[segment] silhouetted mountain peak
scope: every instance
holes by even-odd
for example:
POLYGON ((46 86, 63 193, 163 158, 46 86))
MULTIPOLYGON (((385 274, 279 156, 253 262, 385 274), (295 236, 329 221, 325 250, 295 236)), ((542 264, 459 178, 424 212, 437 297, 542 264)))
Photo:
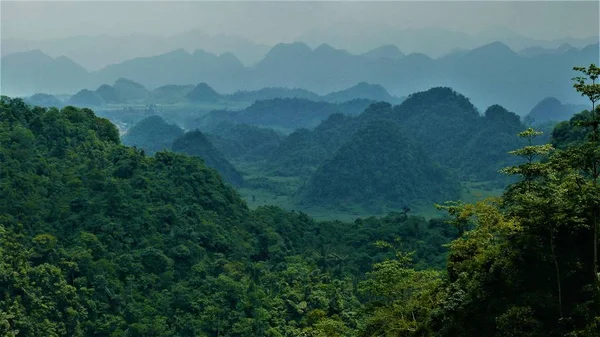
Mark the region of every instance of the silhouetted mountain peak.
POLYGON ((197 85, 193 90, 186 95, 187 98, 193 101, 200 102, 200 101, 207 102, 213 102, 219 100, 222 96, 218 93, 211 87, 206 83, 202 82, 197 85))
POLYGON ((538 103, 536 105, 532 110, 538 108, 544 108, 549 107, 558 106, 562 105, 562 102, 556 98, 554 97, 548 97, 546 98, 545 98, 538 103))
POLYGON ((501 42, 496 41, 482 46, 474 49, 467 53, 466 52, 466 56, 478 56, 482 57, 491 56, 513 56, 517 55, 512 49, 505 44, 501 42))
POLYGON ((385 58, 395 60, 399 59, 407 55, 401 52, 397 46, 392 44, 387 44, 389 45, 384 45, 374 49, 362 54, 362 56, 374 59, 385 58))
POLYGON ((567 51, 575 48, 570 44, 568 43, 564 43, 562 44, 558 47, 558 50, 563 51, 567 51))
POLYGON ((430 113, 440 115, 452 115, 475 118, 480 116, 478 111, 468 98, 448 87, 435 87, 426 91, 415 93, 408 96, 409 97, 396 108, 400 111, 402 115, 418 113, 430 113))
POLYGON ((272 47, 265 57, 265 59, 284 57, 299 57, 299 56, 311 54, 312 52, 311 48, 306 44, 302 42, 294 42, 292 43, 279 43, 272 47))
POLYGON ((39 49, 29 51, 19 52, 6 55, 1 59, 11 59, 24 60, 27 62, 44 62, 44 63, 53 61, 54 59, 43 52, 39 49))
POLYGON ((173 50, 163 54, 163 55, 167 56, 189 56, 190 54, 183 48, 180 48, 173 50))
POLYGON ((146 89, 144 86, 134 81, 124 78, 121 77, 116 80, 114 84, 115 87, 121 87, 125 86, 129 87, 133 87, 141 89, 146 89))

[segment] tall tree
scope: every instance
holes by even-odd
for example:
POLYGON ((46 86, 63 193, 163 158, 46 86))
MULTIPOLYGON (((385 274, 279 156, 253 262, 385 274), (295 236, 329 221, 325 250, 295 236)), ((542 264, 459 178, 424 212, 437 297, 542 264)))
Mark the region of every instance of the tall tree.
POLYGON ((580 145, 576 149, 579 155, 581 167, 588 175, 592 181, 590 204, 592 219, 591 223, 593 234, 592 238, 593 242, 593 276, 597 301, 600 301, 600 274, 598 271, 598 230, 599 206, 600 204, 598 196, 600 192, 598 189, 598 180, 600 173, 600 163, 599 108, 596 104, 600 99, 600 84, 596 83, 600 74, 600 69, 594 63, 587 67, 574 67, 574 70, 582 73, 582 75, 574 78, 575 83, 574 88, 583 96, 587 97, 592 105, 591 112, 588 119, 581 122, 579 126, 591 129, 590 135, 588 141, 580 145))

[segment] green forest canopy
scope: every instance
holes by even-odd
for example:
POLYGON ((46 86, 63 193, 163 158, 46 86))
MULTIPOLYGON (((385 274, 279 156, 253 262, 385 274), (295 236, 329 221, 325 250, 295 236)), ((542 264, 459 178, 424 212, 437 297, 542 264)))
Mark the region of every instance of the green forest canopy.
POLYGON ((592 109, 571 126, 585 130, 583 138, 571 137, 562 146, 536 145, 534 139, 540 134, 530 129, 519 134, 527 144, 511 153, 522 160, 504 171, 521 178, 500 198, 465 204, 458 202, 441 204, 450 217, 426 221, 403 212, 380 218, 358 219, 354 222, 315 222, 304 214, 268 207, 250 211, 238 195, 198 159, 162 151, 149 158, 138 150, 120 145, 118 131, 109 121, 95 117, 91 110, 66 107, 61 110, 26 106, 20 99, 0 98, 0 331, 3 336, 496 336, 597 336, 600 329, 600 284, 597 255, 599 208, 598 169, 600 165, 598 87, 599 68, 575 68, 582 73, 574 88, 592 101, 592 109))

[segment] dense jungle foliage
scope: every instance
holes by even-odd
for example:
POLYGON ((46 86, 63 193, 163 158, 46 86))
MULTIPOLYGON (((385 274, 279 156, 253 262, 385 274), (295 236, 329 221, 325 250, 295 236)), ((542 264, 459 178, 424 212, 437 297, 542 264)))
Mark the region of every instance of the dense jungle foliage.
MULTIPOLYGON (((107 120, 96 117, 90 109, 29 107, 21 99, 0 98, 0 334, 6 336, 432 336, 440 337, 509 336, 546 336, 593 337, 600 331, 600 278, 598 262, 600 146, 599 69, 592 64, 576 80, 575 89, 591 100, 591 108, 555 130, 554 145, 537 143, 540 133, 532 129, 519 130, 520 145, 511 151, 517 162, 503 170, 517 179, 501 197, 468 204, 453 200, 437 206, 448 211, 448 218, 428 220, 411 215, 409 209, 380 218, 357 219, 353 222, 316 222, 303 213, 265 206, 251 211, 234 190, 200 159, 161 150, 150 158, 140 150, 120 144, 118 130, 107 120)), ((482 120, 512 119, 504 110, 488 110, 482 120)))

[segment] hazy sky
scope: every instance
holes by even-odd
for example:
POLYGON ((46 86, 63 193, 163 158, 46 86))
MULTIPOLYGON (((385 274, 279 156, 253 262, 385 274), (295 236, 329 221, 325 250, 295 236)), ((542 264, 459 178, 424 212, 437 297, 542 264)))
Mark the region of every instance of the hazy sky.
POLYGON ((385 24, 399 28, 416 28, 436 26, 476 34, 488 26, 503 25, 523 35, 540 39, 553 39, 567 36, 582 37, 597 35, 599 30, 599 1, 566 1, 500 2, 478 1, 463 2, 447 1, 396 1, 378 2, 370 1, 350 2, 342 1, 326 2, 322 1, 314 2, 287 1, 271 2, 240 1, 236 2, 176 1, 7 1, 1 0, 1 38, 39 39, 83 35, 125 35, 142 33, 156 35, 171 35, 197 28, 211 34, 227 34, 244 36, 257 42, 269 44, 284 41, 290 41, 309 29, 328 27, 338 22, 358 21, 385 24))

